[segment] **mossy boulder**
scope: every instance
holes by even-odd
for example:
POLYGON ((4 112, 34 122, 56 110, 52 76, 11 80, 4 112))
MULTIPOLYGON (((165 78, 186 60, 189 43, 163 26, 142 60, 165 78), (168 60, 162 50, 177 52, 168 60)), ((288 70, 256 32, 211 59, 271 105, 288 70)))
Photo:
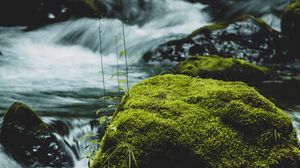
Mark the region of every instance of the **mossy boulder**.
POLYGON ((188 56, 195 55, 218 55, 223 57, 243 59, 253 63, 273 63, 286 61, 290 59, 287 55, 286 39, 278 32, 274 30, 261 19, 250 16, 244 16, 234 20, 224 23, 215 24, 203 27, 196 30, 187 37, 182 39, 171 41, 160 45, 156 48, 148 52, 144 56, 144 60, 152 62, 164 62, 164 60, 177 61, 184 61, 188 56))
POLYGON ((284 14, 282 18, 281 26, 282 30, 282 32, 290 38, 289 44, 290 54, 295 56, 299 58, 300 52, 299 44, 300 42, 300 0, 292 0, 292 2, 288 5, 284 14))
POLYGON ((209 78, 222 80, 227 81, 236 81, 253 82, 267 80, 272 79, 272 75, 271 70, 265 67, 253 64, 250 63, 244 60, 238 59, 228 58, 224 58, 217 56, 192 56, 177 65, 174 70, 174 74, 182 74, 194 77, 209 78))
POLYGON ((296 132, 288 115, 279 109, 271 102, 262 96, 254 89, 241 82, 227 82, 209 79, 194 78, 183 75, 164 75, 150 78, 143 81, 132 87, 124 97, 113 117, 112 123, 108 127, 105 135, 101 142, 100 149, 94 159, 93 168, 107 167, 131 167, 150 168, 183 168, 206 167, 279 167, 300 167, 300 148, 296 132))
POLYGON ((62 143, 53 135, 48 127, 31 108, 24 104, 19 102, 16 102, 8 109, 4 116, 3 123, 1 129, 0 140, 3 145, 8 152, 11 153, 14 158, 22 164, 27 167, 71 167, 75 164, 70 154, 66 149, 62 143))

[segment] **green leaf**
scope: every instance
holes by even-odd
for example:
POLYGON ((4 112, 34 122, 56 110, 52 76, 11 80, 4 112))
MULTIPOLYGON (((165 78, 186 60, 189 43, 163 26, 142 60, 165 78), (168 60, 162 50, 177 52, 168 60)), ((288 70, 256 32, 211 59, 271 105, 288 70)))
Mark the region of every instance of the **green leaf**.
POLYGON ((109 105, 108 108, 116 107, 115 106, 115 105, 109 105))
POLYGON ((105 112, 105 108, 100 108, 97 112, 96 110, 96 115, 98 115, 103 112, 105 112))
POLYGON ((120 91, 125 89, 121 86, 118 87, 118 88, 120 91))
POLYGON ((106 116, 102 116, 101 118, 100 116, 99 123, 100 124, 102 124, 108 120, 108 117, 106 116))
POLYGON ((121 84, 126 83, 128 81, 126 80, 119 80, 118 82, 121 84))
POLYGON ((119 54, 121 56, 125 56, 126 55, 126 51, 125 50, 121 50, 119 54))

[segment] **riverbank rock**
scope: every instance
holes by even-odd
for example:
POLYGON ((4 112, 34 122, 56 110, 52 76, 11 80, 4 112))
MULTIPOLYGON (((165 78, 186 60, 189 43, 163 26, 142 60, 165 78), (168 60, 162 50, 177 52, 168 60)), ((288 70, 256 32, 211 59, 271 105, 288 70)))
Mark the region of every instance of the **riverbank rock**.
MULTIPOLYGON (((17 26, 19 25, 24 26, 28 26, 31 28, 42 26, 47 24, 62 21, 64 21, 73 17, 98 17, 95 13, 95 9, 91 8, 90 0, 2 0, 0 3, 0 15, 5 17, 0 17, 0 26, 17 26)), ((105 7, 98 3, 97 11, 104 11, 105 7)))
POLYGON ((243 15, 253 15, 257 17, 263 17, 268 16, 268 17, 272 16, 274 20, 277 17, 281 17, 283 13, 286 6, 289 2, 288 0, 266 0, 262 1, 254 0, 236 0, 232 1, 224 0, 189 0, 187 1, 194 2, 199 2, 203 4, 207 4, 207 5, 204 10, 209 13, 210 18, 213 22, 220 21, 225 21, 227 20, 236 18, 243 15))
POLYGON ((7 151, 12 154, 15 159, 26 166, 39 167, 73 167, 74 163, 70 154, 64 147, 62 143, 52 134, 47 126, 30 107, 22 103, 17 102, 12 105, 7 111, 4 116, 3 125, 2 123, 0 138, 1 142, 7 151))
POLYGON ((272 79, 271 71, 267 68, 249 63, 245 60, 229 58, 224 58, 217 56, 192 56, 177 65, 174 70, 174 74, 182 74, 194 77, 207 78, 217 79, 227 81, 236 81, 253 82, 267 80, 272 79))
POLYGON ((229 57, 243 59, 253 63, 272 63, 285 61, 290 59, 287 55, 287 48, 286 39, 281 34, 270 27, 262 20, 251 16, 243 16, 243 17, 227 23, 216 24, 203 27, 195 31, 187 37, 183 39, 171 41, 161 45, 152 51, 146 53, 143 58, 147 61, 162 62, 165 60, 178 61, 183 61, 187 57, 193 55, 218 55, 224 57, 229 57))
POLYGON ((286 114, 252 88, 241 82, 225 82, 216 80, 192 78, 184 75, 165 75, 149 78, 132 87, 123 99, 114 115, 112 122, 108 127, 105 135, 101 142, 101 146, 95 159, 92 167, 96 168, 109 165, 113 167, 170 168, 217 167, 298 167, 300 163, 300 146, 290 119, 286 114))
POLYGON ((293 0, 288 6, 285 13, 282 18, 281 26, 283 34, 284 34, 288 36, 290 40, 288 44, 289 44, 290 54, 291 54, 299 58, 300 48, 299 49, 300 37, 300 0, 293 0))

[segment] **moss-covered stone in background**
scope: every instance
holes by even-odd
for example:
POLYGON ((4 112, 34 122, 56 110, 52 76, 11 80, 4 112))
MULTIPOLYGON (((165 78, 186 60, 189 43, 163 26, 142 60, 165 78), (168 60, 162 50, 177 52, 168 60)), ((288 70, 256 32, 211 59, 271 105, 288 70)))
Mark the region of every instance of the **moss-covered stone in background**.
POLYGON ((284 15, 283 15, 281 24, 282 32, 290 38, 289 45, 288 45, 290 48, 290 54, 294 56, 299 58, 300 54, 300 46, 299 48, 300 40, 300 0, 293 0, 288 6, 284 15))
POLYGON ((246 84, 238 82, 226 82, 208 79, 201 79, 180 75, 164 75, 155 77, 142 81, 130 89, 123 99, 115 114, 112 122, 108 127, 105 135, 101 142, 101 146, 92 167, 96 168, 103 167, 132 167, 149 168, 184 168, 207 167, 293 167, 300 165, 300 149, 295 130, 289 117, 272 103, 246 84))
POLYGON ((218 79, 228 81, 239 81, 252 82, 266 80, 271 79, 271 71, 267 68, 249 63, 245 60, 229 58, 224 58, 217 56, 192 56, 177 65, 174 72, 176 74, 182 74, 194 77, 209 78, 218 79))
POLYGON ((281 63, 291 59, 287 54, 287 49, 286 38, 284 37, 278 32, 274 30, 261 19, 250 16, 243 16, 234 20, 202 27, 196 30, 185 38, 168 42, 160 45, 152 50, 145 53, 144 58, 147 61, 164 63, 165 60, 176 62, 184 61, 188 57, 194 55, 218 55, 223 57, 243 59, 253 63, 281 63))
POLYGON ((25 103, 15 102, 7 111, 4 116, 3 123, 1 127, 0 140, 2 144, 9 153, 19 162, 26 167, 73 167, 74 163, 73 159, 71 155, 65 147, 52 133, 46 125, 37 114, 29 107, 25 103))

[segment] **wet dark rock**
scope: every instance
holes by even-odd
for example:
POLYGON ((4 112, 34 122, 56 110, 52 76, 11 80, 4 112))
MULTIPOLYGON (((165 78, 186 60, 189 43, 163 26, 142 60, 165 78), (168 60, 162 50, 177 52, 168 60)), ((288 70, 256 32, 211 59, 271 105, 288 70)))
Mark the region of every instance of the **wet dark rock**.
POLYGON ((192 55, 218 55, 224 57, 244 59, 253 63, 273 63, 286 61, 291 59, 287 53, 287 39, 278 32, 269 27, 265 22, 260 19, 249 16, 244 16, 226 23, 212 25, 203 27, 195 31, 186 38, 168 42, 159 46, 155 49, 146 53, 143 58, 147 61, 162 62, 163 60, 178 61, 182 61, 192 55))
POLYGON ((187 1, 194 2, 199 2, 203 4, 207 4, 205 11, 209 13, 211 17, 212 21, 224 21, 229 19, 233 19, 242 15, 254 15, 258 17, 259 17, 272 14, 271 15, 279 17, 281 16, 284 10, 284 9, 288 2, 287 0, 189 0, 187 1))
POLYGON ((68 125, 69 124, 62 121, 58 120, 54 120, 54 122, 53 120, 50 126, 51 126, 50 130, 51 129, 57 133, 62 136, 65 136, 69 134, 70 132, 70 126, 68 125))
MULTIPOLYGON (((95 11, 90 7, 88 5, 85 1, 81 0, 2 0, 0 3, 0 26, 12 26, 21 25, 28 26, 32 28, 40 26, 47 24, 66 20, 72 17, 95 17, 95 11)), ((104 10, 100 5, 98 6, 99 10, 98 11, 104 10)))
POLYGON ((285 13, 282 18, 281 26, 283 34, 284 34, 289 37, 289 51, 291 55, 295 55, 294 56, 299 58, 300 56, 300 50, 299 46, 300 40, 300 0, 293 0, 288 6, 285 13))
POLYGON ((58 140, 52 133, 47 126, 30 107, 22 103, 17 102, 10 107, 5 114, 1 130, 0 138, 1 142, 7 151, 18 161, 27 167, 74 167, 74 162, 68 150, 64 147, 63 143, 58 140))
POLYGON ((158 1, 136 0, 128 0, 124 1, 114 0, 2 0, 0 3, 0 16, 8 16, 6 17, 0 17, 0 26, 28 26, 29 30, 33 29, 52 23, 63 21, 74 18, 88 17, 93 18, 99 18, 99 16, 103 17, 124 19, 128 23, 132 23, 141 25, 147 21, 145 20, 152 19, 152 14, 157 12, 156 9, 161 11, 159 3, 163 3, 158 1))

